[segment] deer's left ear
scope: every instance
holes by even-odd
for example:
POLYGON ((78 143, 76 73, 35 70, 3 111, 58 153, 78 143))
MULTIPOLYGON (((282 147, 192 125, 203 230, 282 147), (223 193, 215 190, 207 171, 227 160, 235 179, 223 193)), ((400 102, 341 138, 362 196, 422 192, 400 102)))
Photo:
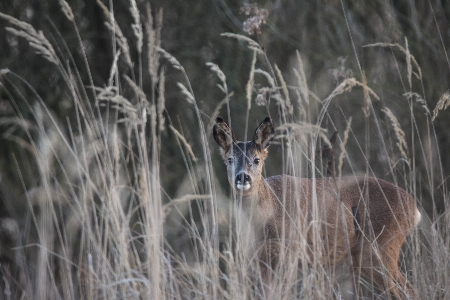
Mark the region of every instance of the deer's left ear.
POLYGON ((270 142, 273 140, 275 135, 272 120, 268 117, 266 117, 258 127, 255 131, 254 135, 253 140, 252 142, 256 145, 260 152, 264 150, 270 146, 270 142))

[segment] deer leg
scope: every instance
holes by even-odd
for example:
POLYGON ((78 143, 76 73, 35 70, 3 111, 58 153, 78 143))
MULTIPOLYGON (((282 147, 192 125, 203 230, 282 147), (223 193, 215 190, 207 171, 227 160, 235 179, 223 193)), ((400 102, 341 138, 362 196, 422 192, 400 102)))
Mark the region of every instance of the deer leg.
POLYGON ((417 299, 419 298, 413 286, 408 281, 399 269, 398 265, 399 257, 400 259, 401 247, 405 240, 405 236, 401 231, 396 234, 392 233, 381 236, 378 242, 381 256, 381 264, 382 268, 388 275, 388 287, 392 294, 398 299, 417 299))
POLYGON ((260 284, 260 292, 264 299, 272 299, 275 295, 275 278, 276 276, 275 271, 278 264, 278 260, 279 246, 276 242, 266 241, 262 246, 259 251, 259 260, 260 284))
POLYGON ((379 288, 382 286, 387 287, 389 292, 398 299, 418 299, 418 296, 417 296, 413 286, 409 283, 405 276, 403 275, 398 266, 398 260, 400 252, 400 249, 398 249, 398 256, 394 257, 386 255, 387 256, 382 257, 382 264, 380 270, 383 272, 387 273, 387 277, 383 274, 378 272, 377 278, 375 282, 379 288))
POLYGON ((378 247, 367 243, 362 249, 362 253, 356 254, 354 258, 356 272, 360 272, 360 274, 373 282, 381 291, 383 297, 397 299, 416 299, 414 289, 401 272, 398 267, 398 262, 400 254, 400 250, 401 244, 398 240, 392 239, 392 236, 388 236, 389 240, 383 243, 383 237, 381 236, 377 241, 378 247))
POLYGON ((288 248, 281 246, 279 242, 267 241, 260 251, 259 262, 259 266, 262 289, 259 290, 264 296, 265 299, 287 299, 289 293, 288 291, 295 279, 297 273, 298 265, 295 261, 295 252, 288 248))

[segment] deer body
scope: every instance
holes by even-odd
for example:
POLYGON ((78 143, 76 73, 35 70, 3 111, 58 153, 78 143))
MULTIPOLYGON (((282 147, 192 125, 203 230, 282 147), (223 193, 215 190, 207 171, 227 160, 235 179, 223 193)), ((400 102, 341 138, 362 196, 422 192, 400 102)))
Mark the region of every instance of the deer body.
POLYGON ((250 218, 256 238, 262 276, 270 296, 270 284, 275 272, 281 268, 280 252, 298 253, 299 249, 303 249, 309 262, 318 259, 323 265, 335 265, 351 256, 354 271, 370 279, 383 291, 390 293, 397 298, 414 297, 414 289, 399 270, 397 265, 402 245, 411 229, 420 221, 420 214, 411 195, 401 188, 382 179, 363 177, 352 177, 312 179, 301 178, 285 175, 279 175, 264 179, 262 175, 262 165, 267 156, 267 149, 275 133, 271 120, 267 117, 257 128, 252 141, 238 142, 229 126, 219 117, 213 130, 215 140, 219 144, 222 157, 227 165, 228 179, 242 205, 243 209, 250 218))

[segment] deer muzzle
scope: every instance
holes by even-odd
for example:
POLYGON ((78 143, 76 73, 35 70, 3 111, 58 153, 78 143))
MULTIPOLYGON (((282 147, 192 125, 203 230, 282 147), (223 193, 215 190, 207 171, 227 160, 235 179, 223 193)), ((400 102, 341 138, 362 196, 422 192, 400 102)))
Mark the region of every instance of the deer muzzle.
POLYGON ((244 173, 241 173, 237 175, 235 179, 235 187, 240 190, 244 191, 249 189, 251 186, 251 178, 248 174, 244 173))

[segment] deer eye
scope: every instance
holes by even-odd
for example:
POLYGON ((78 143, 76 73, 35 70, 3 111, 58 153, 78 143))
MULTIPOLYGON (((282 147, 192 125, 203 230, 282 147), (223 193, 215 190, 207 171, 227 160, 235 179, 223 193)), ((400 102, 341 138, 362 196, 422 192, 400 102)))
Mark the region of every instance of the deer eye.
POLYGON ((260 161, 260 159, 259 158, 255 158, 254 160, 254 164, 258 165, 260 161))

